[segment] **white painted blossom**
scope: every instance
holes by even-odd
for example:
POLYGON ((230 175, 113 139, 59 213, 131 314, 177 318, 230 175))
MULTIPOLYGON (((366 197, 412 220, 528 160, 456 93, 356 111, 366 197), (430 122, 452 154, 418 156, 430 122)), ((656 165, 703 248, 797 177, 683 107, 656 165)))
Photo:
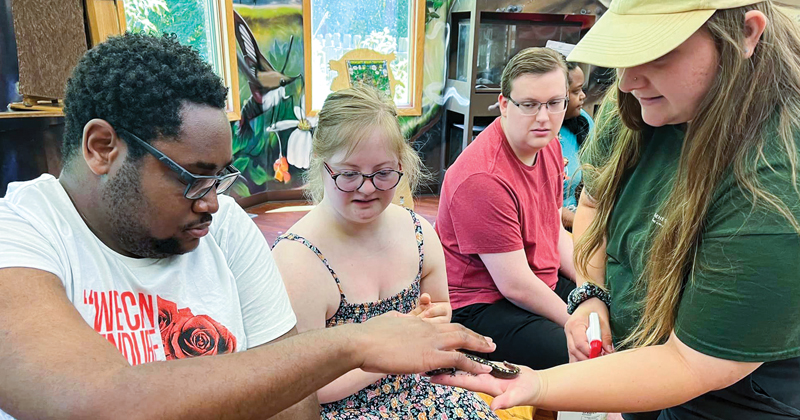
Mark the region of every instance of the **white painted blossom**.
POLYGON ((302 95, 300 106, 296 106, 292 109, 297 120, 287 120, 279 121, 267 128, 267 131, 276 132, 296 128, 290 135, 287 144, 286 156, 288 163, 298 168, 307 169, 310 167, 310 160, 312 144, 312 128, 316 126, 317 121, 317 117, 306 117, 304 109, 305 107, 305 95, 302 95))
POLYGON ((310 161, 312 146, 312 136, 311 129, 316 126, 317 121, 317 117, 306 117, 305 112, 305 95, 302 95, 300 106, 296 106, 293 110, 295 115, 298 120, 297 125, 297 129, 290 135, 287 146, 287 161, 294 166, 303 169, 308 169, 310 166, 310 161))

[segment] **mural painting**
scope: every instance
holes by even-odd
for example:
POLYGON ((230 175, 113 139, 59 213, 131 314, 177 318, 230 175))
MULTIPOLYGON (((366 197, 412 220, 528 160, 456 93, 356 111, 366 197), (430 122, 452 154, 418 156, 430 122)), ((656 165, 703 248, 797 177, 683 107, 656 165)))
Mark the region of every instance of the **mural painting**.
MULTIPOLYGON (((234 165, 243 172, 246 181, 235 184, 235 194, 244 197, 269 191, 298 190, 304 186, 303 174, 309 164, 312 133, 317 119, 307 117, 304 99, 305 77, 303 73, 302 6, 299 1, 234 0, 235 20, 242 114, 241 120, 232 124, 234 165)), ((420 151, 438 146, 439 136, 419 137, 425 128, 435 122, 444 99, 442 91, 445 83, 446 19, 451 2, 447 0, 427 1, 423 75, 423 107, 421 117, 400 117, 403 132, 409 139, 418 138, 422 141, 413 145, 420 151)), ((386 37, 383 32, 375 37, 386 37)))
POLYGON ((240 1, 234 3, 234 32, 236 37, 240 96, 242 100, 241 117, 239 121, 232 124, 234 165, 243 172, 246 182, 236 183, 234 193, 242 198, 268 191, 299 189, 304 183, 302 173, 309 165, 313 118, 306 118, 303 96, 304 81, 303 74, 302 11, 300 3, 261 4, 266 2, 240 1))

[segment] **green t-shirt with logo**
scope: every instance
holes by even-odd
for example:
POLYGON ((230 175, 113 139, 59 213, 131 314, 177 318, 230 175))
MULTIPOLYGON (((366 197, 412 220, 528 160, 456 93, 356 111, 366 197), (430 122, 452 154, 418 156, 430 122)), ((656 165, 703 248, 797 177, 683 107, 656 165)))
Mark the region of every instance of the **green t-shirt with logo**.
MULTIPOLYGON (((791 400, 789 405, 777 401, 791 416, 800 413, 800 387, 800 251, 800 238, 788 220, 771 208, 754 207, 746 191, 740 189, 731 173, 716 190, 703 228, 702 237, 680 299, 675 327, 676 336, 688 346, 704 354, 724 359, 744 362, 776 362, 772 368, 768 363, 758 370, 767 375, 760 385, 775 388, 783 400, 791 400), (773 373, 786 371, 787 358, 791 360, 789 371, 780 379, 773 373)), ((638 163, 626 171, 608 225, 607 259, 605 283, 611 293, 610 319, 616 345, 630 333, 641 316, 643 291, 635 286, 643 272, 653 231, 665 223, 661 206, 673 186, 685 133, 682 126, 667 126, 646 130, 638 163)), ((763 189, 781 198, 796 218, 800 221, 800 199, 791 184, 791 172, 786 155, 778 146, 780 139, 769 129, 764 152, 767 162, 758 165, 758 179, 763 189)), ((614 141, 611 135, 600 133, 587 143, 582 158, 596 167, 607 159, 614 141)), ((760 397, 760 387, 753 392, 748 382, 747 395, 728 393, 732 405, 723 405, 741 414, 742 407, 732 409, 744 398, 753 398, 753 408, 760 397)), ((703 407, 720 399, 698 397, 703 407)), ((586 191, 592 195, 594 180, 586 179, 586 191)), ((687 413, 704 411, 696 403, 687 413)), ((760 418, 763 408, 754 408, 754 417, 760 418)), ((665 411, 660 418, 685 418, 669 415, 665 411)), ((800 150, 800 138, 795 138, 800 150)), ((717 406, 709 411, 722 410, 717 406)))
MULTIPOLYGON (((789 222, 773 209, 753 206, 746 192, 740 189, 731 174, 718 188, 707 216, 699 248, 679 305, 675 330, 682 342, 702 353, 729 360, 760 362, 800 356, 800 238, 789 222)), ((659 209, 672 188, 685 133, 677 125, 652 129, 645 137, 637 165, 627 171, 608 224, 606 284, 612 295, 611 317, 614 339, 619 342, 634 328, 639 316, 641 295, 637 296, 635 284, 642 274, 653 231, 664 223, 659 209)), ((759 180, 765 190, 780 197, 800 221, 800 198, 791 185, 789 163, 777 148, 778 138, 771 138, 765 148, 766 160, 776 171, 770 170, 765 162, 759 165, 759 180)), ((590 142, 587 147, 608 147, 590 142)))

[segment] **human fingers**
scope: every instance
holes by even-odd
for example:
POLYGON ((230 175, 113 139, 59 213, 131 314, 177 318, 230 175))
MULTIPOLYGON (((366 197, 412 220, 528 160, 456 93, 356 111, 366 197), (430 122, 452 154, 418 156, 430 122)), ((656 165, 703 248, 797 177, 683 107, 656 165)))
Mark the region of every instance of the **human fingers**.
POLYGON ((419 302, 418 306, 429 305, 431 304, 432 300, 431 301, 431 296, 427 293, 422 293, 420 296, 419 302))
POLYGON ((488 374, 484 374, 474 375, 462 372, 457 372, 454 374, 443 374, 432 376, 430 379, 431 382, 443 385, 460 387, 471 391, 484 393, 493 396, 500 395, 504 390, 504 382, 508 382, 508 380, 499 379, 488 374))
POLYGON ((418 305, 408 313, 410 314, 408 315, 419 316, 426 310, 430 307, 431 303, 431 299, 429 293, 423 293, 420 297, 418 305))
POLYGON ((494 398, 490 405, 490 409, 494 411, 507 409, 518 406, 531 405, 527 402, 529 399, 525 392, 517 388, 509 388, 508 390, 494 398))
POLYGON ((459 372, 478 375, 491 373, 492 369, 491 366, 476 361, 468 357, 463 353, 456 351, 450 351, 448 352, 443 352, 442 357, 449 359, 445 366, 451 366, 459 372))
POLYGON ((573 363, 577 361, 578 361, 576 357, 573 354, 571 350, 575 347, 574 346, 571 334, 567 334, 565 330, 565 334, 567 342, 568 351, 569 363, 573 363))
MULTIPOLYGON (((576 361, 580 361, 588 359, 591 353, 591 349, 586 332, 586 327, 582 321, 570 319, 565 327, 565 333, 567 337, 568 350, 570 357, 576 361)), ((579 316, 576 313, 573 317, 579 316)))
POLYGON ((444 323, 449 322, 447 318, 448 311, 446 307, 442 305, 434 305, 423 312, 420 317, 428 321, 433 322, 440 322, 444 323))
POLYGON ((614 349, 612 337, 610 325, 607 315, 605 316, 600 316, 601 326, 601 336, 603 344, 603 349, 606 354, 614 353, 614 349))
POLYGON ((500 410, 518 406, 533 405, 538 395, 539 389, 539 380, 535 371, 522 365, 520 375, 509 381, 504 392, 494 398, 490 406, 491 410, 500 410))
POLYGON ((483 353, 490 353, 494 351, 496 347, 491 338, 476 333, 459 324, 446 323, 440 324, 432 324, 436 329, 437 333, 441 335, 440 346, 440 350, 456 350, 460 349, 483 353))

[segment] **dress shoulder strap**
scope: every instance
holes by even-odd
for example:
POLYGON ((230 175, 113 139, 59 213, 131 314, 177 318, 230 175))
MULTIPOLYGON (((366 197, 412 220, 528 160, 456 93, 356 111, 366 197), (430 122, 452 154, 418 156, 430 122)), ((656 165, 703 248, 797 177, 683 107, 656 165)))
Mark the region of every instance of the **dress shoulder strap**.
POLYGON ((405 208, 410 214, 414 224, 415 234, 418 249, 419 257, 419 265, 417 277, 416 281, 419 281, 421 278, 423 266, 424 258, 424 240, 422 227, 417 215, 414 211, 408 208, 405 208))
POLYGON ((282 240, 289 240, 301 243, 317 255, 317 256, 328 270, 335 281, 340 294, 340 298, 344 301, 345 297, 342 290, 338 276, 329 264, 327 260, 319 249, 309 241, 302 236, 291 233, 285 233, 277 238, 273 244, 273 248, 282 240))

